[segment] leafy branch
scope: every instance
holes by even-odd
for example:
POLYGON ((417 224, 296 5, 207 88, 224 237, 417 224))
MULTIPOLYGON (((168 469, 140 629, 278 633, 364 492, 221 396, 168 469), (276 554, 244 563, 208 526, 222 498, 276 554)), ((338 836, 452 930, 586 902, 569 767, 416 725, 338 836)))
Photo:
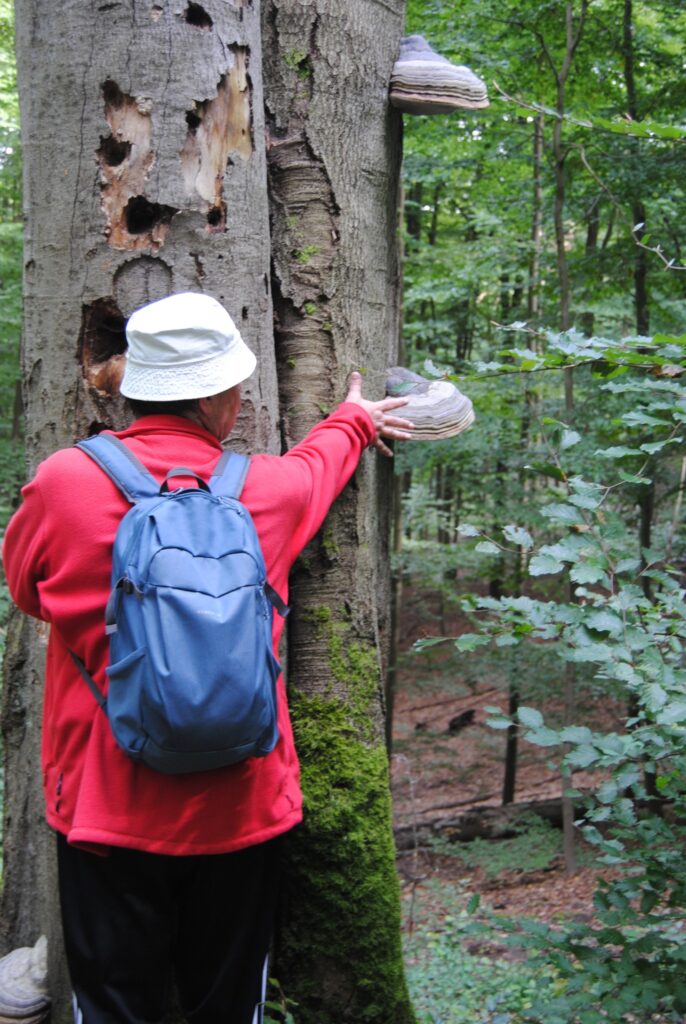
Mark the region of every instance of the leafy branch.
POLYGON ((586 112, 580 115, 560 112, 555 108, 516 96, 512 96, 499 86, 497 82, 493 81, 494 88, 504 100, 516 106, 517 112, 524 116, 531 112, 558 120, 581 128, 592 129, 608 133, 629 136, 648 141, 662 140, 680 143, 686 141, 686 127, 679 126, 644 120, 639 122, 626 117, 614 120, 586 112))

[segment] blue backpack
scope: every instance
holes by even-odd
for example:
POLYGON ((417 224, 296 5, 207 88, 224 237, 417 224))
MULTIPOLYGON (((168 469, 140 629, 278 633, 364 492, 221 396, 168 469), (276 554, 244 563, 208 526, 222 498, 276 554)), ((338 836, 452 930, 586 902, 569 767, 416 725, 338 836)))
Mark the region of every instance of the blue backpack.
POLYGON ((117 743, 130 757, 166 774, 185 773, 221 767, 272 751, 278 739, 275 684, 281 668, 272 651, 272 608, 284 616, 289 610, 268 584, 262 552, 250 514, 238 500, 249 465, 248 457, 224 452, 208 485, 185 467, 171 469, 161 487, 124 444, 111 434, 100 434, 77 444, 105 471, 133 505, 118 527, 113 550, 112 589, 106 610, 106 631, 110 638, 109 688, 106 698, 75 653, 72 658, 108 718, 117 743), (179 476, 195 478, 198 486, 169 490, 169 480, 179 476))

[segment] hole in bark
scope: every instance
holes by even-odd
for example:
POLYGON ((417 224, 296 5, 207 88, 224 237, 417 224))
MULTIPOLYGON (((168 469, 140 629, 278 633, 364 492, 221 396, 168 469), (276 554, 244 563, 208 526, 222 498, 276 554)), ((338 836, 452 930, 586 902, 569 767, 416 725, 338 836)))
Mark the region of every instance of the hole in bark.
POLYGON ((92 436, 101 432, 107 429, 111 429, 109 425, 100 421, 95 420, 91 422, 88 427, 88 436, 92 436))
POLYGON ((207 215, 207 221, 210 231, 217 232, 225 230, 226 220, 226 205, 224 203, 210 208, 207 215))
POLYGON ((124 354, 127 347, 125 332, 125 319, 116 303, 110 298, 105 298, 83 307, 78 356, 86 379, 90 385, 107 394, 117 395, 125 360, 124 354))
POLYGON ((205 29, 210 29, 213 25, 212 19, 202 6, 196 3, 189 3, 188 7, 185 13, 185 19, 188 24, 205 29))
POLYGON ((176 211, 171 207, 150 202, 145 196, 136 196, 129 200, 124 210, 127 232, 132 235, 144 234, 152 230, 156 225, 169 223, 173 215, 176 211))
POLYGON ((202 122, 200 116, 194 111, 187 111, 185 116, 189 131, 194 135, 202 122))
POLYGON ((247 306, 243 306, 242 309, 242 317, 243 321, 248 319, 249 310, 247 306))
POLYGON ((132 147, 130 142, 115 139, 112 135, 106 138, 101 138, 101 145, 97 152, 97 154, 105 164, 111 167, 119 166, 129 156, 132 147))
POLYGON ((118 85, 113 80, 107 79, 102 86, 103 96, 108 107, 119 108, 125 103, 125 97, 118 85))

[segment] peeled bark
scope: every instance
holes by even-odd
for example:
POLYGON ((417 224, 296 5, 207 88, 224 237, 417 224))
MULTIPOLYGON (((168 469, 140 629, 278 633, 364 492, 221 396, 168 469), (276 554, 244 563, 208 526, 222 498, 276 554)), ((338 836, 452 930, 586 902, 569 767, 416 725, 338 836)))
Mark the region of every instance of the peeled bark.
MULTIPOLYGON (((203 291, 223 301, 258 358, 258 372, 243 386, 243 405, 231 447, 274 452, 296 440, 343 396, 349 369, 392 364, 397 337, 395 226, 400 120, 387 107, 386 86, 402 29, 402 0, 379 5, 269 4, 262 17, 258 0, 194 3, 183 0, 124 0, 97 6, 17 0, 19 79, 24 140, 26 229, 23 364, 29 472, 49 453, 102 426, 120 428, 128 419, 117 387, 123 361, 125 319, 140 304, 182 290, 203 291), (263 51, 269 72, 268 131, 263 96, 263 51)), ((289 645, 295 723, 299 733, 309 821, 293 858, 320 886, 299 892, 285 919, 279 980, 308 1015, 303 978, 322 978, 317 1021, 351 1019, 360 1005, 367 1020, 410 1021, 399 949, 399 919, 383 736, 382 655, 388 585, 387 511, 376 496, 388 491, 388 466, 381 475, 371 453, 316 542, 302 560, 291 595, 295 607, 289 645), (365 830, 366 899, 377 915, 370 937, 383 951, 376 974, 344 915, 335 948, 330 940, 320 895, 339 886, 353 894, 362 869, 357 860, 360 829, 365 830), (361 972, 372 979, 377 1016, 357 997, 361 972), (346 803, 333 827, 317 815, 346 803)), ((7 789, 2 951, 49 934, 55 1024, 69 1021, 53 872, 52 838, 43 820, 38 744, 45 630, 16 617, 8 641, 4 720, 7 789)), ((343 897, 330 912, 346 915, 343 897)))

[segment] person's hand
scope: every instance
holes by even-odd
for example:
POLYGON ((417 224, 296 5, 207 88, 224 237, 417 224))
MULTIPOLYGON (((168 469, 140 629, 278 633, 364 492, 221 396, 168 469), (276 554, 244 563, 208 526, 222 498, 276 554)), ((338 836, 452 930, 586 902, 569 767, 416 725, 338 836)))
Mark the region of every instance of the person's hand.
POLYGON ((374 445, 381 454, 392 458, 393 452, 382 442, 381 437, 397 439, 411 439, 411 431, 414 425, 411 421, 392 415, 392 411, 408 404, 408 398, 394 398, 388 397, 376 402, 367 400, 362 397, 362 375, 355 371, 350 374, 348 385, 349 389, 345 401, 349 403, 357 404, 366 410, 373 421, 377 434, 374 445))

